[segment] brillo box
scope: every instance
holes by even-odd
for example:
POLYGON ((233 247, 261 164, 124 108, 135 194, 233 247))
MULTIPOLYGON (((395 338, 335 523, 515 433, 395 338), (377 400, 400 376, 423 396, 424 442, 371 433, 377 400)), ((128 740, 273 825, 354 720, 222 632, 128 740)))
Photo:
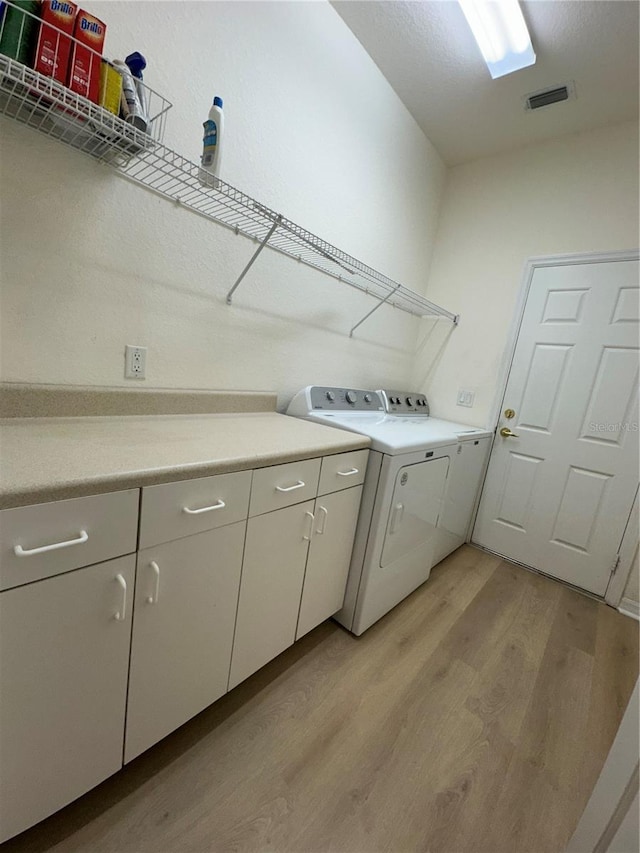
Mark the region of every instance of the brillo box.
POLYGON ((106 25, 94 16, 80 9, 77 15, 73 35, 76 40, 73 44, 67 84, 71 90, 97 103, 99 99, 101 58, 101 53, 104 43, 106 31, 106 25))
POLYGON ((36 71, 54 78, 62 83, 66 83, 71 49, 71 42, 77 10, 77 6, 68 0, 44 0, 41 4, 41 14, 42 22, 40 26, 34 58, 34 67, 36 71))

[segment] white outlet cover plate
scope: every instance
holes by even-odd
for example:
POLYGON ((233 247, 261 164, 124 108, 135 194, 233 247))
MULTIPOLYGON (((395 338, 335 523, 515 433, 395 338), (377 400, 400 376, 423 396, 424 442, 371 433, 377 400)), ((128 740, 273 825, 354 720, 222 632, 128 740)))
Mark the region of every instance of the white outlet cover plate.
POLYGON ((147 347, 132 345, 125 345, 125 378, 141 380, 145 379, 146 375, 146 363, 147 347))
POLYGON ((457 397, 457 405, 467 407, 473 407, 474 402, 475 398, 475 392, 468 390, 459 389, 457 397))

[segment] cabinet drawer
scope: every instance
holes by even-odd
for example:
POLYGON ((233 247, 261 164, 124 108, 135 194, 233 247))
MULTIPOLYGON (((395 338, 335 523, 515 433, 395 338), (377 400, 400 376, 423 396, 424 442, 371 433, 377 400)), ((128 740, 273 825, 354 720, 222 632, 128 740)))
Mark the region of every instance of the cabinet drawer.
POLYGON ((246 519, 251 485, 251 471, 244 471, 142 488, 140 536, 140 549, 246 519))
POLYGON ((136 551, 139 491, 134 489, 125 491, 9 509, 0 512, 0 589, 10 588, 136 551))
POLYGON ((322 462, 318 494, 322 495, 341 490, 353 486, 359 485, 363 483, 367 463, 368 453, 366 449, 323 457, 322 462))
POLYGON ((318 458, 279 465, 261 469, 254 471, 249 515, 253 516, 292 505, 307 500, 316 496, 319 477, 321 460, 318 458))

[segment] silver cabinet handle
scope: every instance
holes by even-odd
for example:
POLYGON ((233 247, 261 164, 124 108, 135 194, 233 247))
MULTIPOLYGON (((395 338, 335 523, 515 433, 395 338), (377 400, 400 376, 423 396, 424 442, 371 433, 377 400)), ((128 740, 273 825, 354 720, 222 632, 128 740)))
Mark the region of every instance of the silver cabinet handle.
POLYGON ((351 476, 359 473, 359 469, 354 467, 348 471, 342 472, 343 471, 338 471, 336 472, 338 476, 351 476))
POLYGON ((307 533, 303 534, 302 538, 306 541, 311 541, 312 535, 313 535, 314 515, 310 511, 306 511, 305 516, 309 519, 309 523, 307 533))
POLYGON ((155 561, 151 561, 150 566, 154 574, 155 582, 155 587, 154 594, 147 597, 146 602, 151 605, 158 603, 159 597, 160 570, 158 565, 155 561))
POLYGON ((81 530, 79 536, 74 539, 43 546, 31 549, 25 549, 20 545, 14 546, 14 554, 19 557, 35 555, 85 543, 88 541, 88 534, 85 530, 81 530))
POLYGON ((190 515, 197 515, 202 513, 206 513, 215 510, 220 509, 225 507, 226 505, 224 501, 220 499, 213 505, 200 508, 196 509, 191 509, 187 507, 183 507, 183 512, 190 515))
POLYGON ((122 589, 122 600, 121 609, 114 614, 115 621, 124 621, 126 617, 127 591, 127 584, 125 579, 122 574, 117 574, 115 579, 122 589))
POLYGON ((276 491, 283 492, 290 492, 297 489, 305 487, 304 481, 298 480, 297 483, 289 487, 285 487, 277 486, 275 487, 276 491))
POLYGON ((316 528, 316 533, 320 535, 324 535, 328 516, 327 508, 323 506, 319 506, 319 510, 322 514, 322 518, 320 526, 316 528))

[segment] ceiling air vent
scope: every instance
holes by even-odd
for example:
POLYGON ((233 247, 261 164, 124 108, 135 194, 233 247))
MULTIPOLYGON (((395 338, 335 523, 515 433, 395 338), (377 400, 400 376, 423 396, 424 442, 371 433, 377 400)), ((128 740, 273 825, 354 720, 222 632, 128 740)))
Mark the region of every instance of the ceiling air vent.
POLYGON ((575 89, 574 84, 570 83, 560 86, 558 86, 527 95, 525 98, 525 109, 530 110, 535 110, 560 102, 575 98, 575 89))

